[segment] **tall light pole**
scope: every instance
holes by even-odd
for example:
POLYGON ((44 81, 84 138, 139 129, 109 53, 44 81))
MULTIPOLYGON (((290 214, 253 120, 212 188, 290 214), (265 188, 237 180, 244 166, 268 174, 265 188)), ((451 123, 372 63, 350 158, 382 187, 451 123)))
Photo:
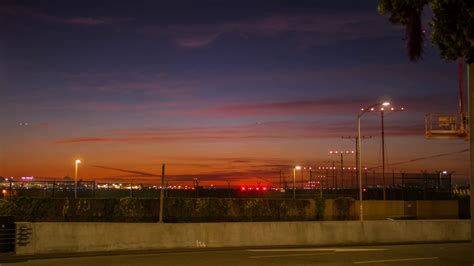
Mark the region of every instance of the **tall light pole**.
MULTIPOLYGON (((470 63, 467 67, 467 71, 468 77, 467 81, 468 87, 468 105, 469 115, 468 113, 469 123, 468 125, 469 129, 469 136, 470 158, 470 168, 469 172, 470 178, 469 177, 470 183, 470 203, 471 209, 470 207, 471 223, 471 244, 474 250, 474 222, 472 222, 474 215, 474 199, 474 138, 474 125, 473 121, 474 113, 474 63, 470 63)), ((474 252, 472 255, 472 261, 474 261, 474 252)))
POLYGON ((344 155, 350 154, 354 154, 355 152, 353 150, 349 151, 350 150, 342 151, 332 151, 332 150, 328 152, 331 154, 336 154, 336 155, 340 154, 341 170, 341 188, 344 189, 344 155))
POLYGON ((383 193, 383 200, 386 200, 386 183, 387 183, 385 179, 385 162, 386 164, 385 155, 385 130, 384 128, 385 112, 401 112, 405 111, 404 107, 399 108, 382 106, 380 109, 376 108, 371 108, 367 111, 373 112, 380 111, 381 117, 381 132, 382 160, 382 173, 383 193))
POLYGON ((163 223, 163 218, 164 200, 164 196, 165 178, 165 163, 163 163, 162 166, 161 184, 160 193, 160 201, 159 218, 159 222, 162 223, 163 223))
POLYGON ((301 166, 295 166, 293 169, 293 199, 296 199, 296 170, 301 170, 301 166))
POLYGON ((361 159, 361 127, 360 122, 361 118, 366 112, 370 111, 374 111, 375 107, 380 106, 388 106, 391 104, 388 102, 384 102, 382 103, 377 103, 367 108, 362 108, 357 117, 357 128, 358 132, 357 135, 358 139, 357 143, 358 147, 356 156, 357 158, 357 164, 358 162, 357 168, 359 183, 359 212, 360 220, 363 221, 363 199, 362 195, 363 190, 362 185, 362 171, 361 164, 362 166, 361 159))
POLYGON ((74 196, 76 200, 77 198, 77 183, 78 169, 78 165, 82 162, 78 159, 76 160, 75 161, 75 171, 74 192, 74 196))

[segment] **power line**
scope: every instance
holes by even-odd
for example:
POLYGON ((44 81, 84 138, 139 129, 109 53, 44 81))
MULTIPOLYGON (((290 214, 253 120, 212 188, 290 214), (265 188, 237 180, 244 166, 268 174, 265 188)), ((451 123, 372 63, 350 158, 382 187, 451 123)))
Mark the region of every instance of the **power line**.
MULTIPOLYGON (((435 155, 422 157, 417 158, 405 161, 398 162, 390 164, 388 164, 389 166, 402 165, 400 164, 410 163, 423 160, 437 158, 451 155, 463 153, 469 151, 469 149, 463 149, 463 150, 452 152, 447 153, 443 153, 435 155)), ((373 167, 369 169, 374 169, 380 167, 378 166, 377 167, 373 167)))

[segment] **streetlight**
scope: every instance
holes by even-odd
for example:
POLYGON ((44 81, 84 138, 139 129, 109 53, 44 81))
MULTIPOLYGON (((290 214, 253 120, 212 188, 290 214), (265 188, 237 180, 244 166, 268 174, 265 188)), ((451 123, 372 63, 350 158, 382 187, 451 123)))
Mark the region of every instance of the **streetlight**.
POLYGON ((301 166, 295 166, 293 169, 293 199, 296 199, 296 191, 295 193, 296 185, 296 170, 301 170, 301 166))
POLYGON ((388 105, 380 107, 380 109, 370 108, 370 112, 380 111, 381 117, 381 138, 382 144, 381 142, 382 148, 382 172, 383 192, 383 200, 386 200, 386 190, 385 169, 385 161, 386 163, 385 156, 385 140, 384 119, 384 113, 387 112, 401 112, 405 111, 404 107, 398 108, 393 107, 387 108, 388 105))
POLYGON ((328 152, 331 154, 340 154, 341 168, 341 188, 344 189, 344 166, 343 162, 344 162, 343 158, 344 154, 354 154, 355 152, 353 150, 349 151, 348 150, 344 151, 332 151, 332 150, 328 152))
POLYGON ((75 171, 74 192, 75 200, 77 197, 77 182, 78 170, 78 166, 81 162, 78 158, 75 162, 75 171))
POLYGON ((362 191, 363 193, 362 184, 362 169, 361 164, 362 166, 361 159, 361 131, 360 120, 363 115, 369 110, 373 111, 375 107, 382 105, 383 106, 388 106, 391 104, 388 102, 384 102, 382 103, 377 103, 372 105, 367 108, 362 108, 357 117, 357 128, 358 132, 357 135, 358 139, 357 143, 358 147, 356 156, 358 165, 357 166, 358 175, 359 183, 359 208, 360 220, 363 221, 363 205, 362 200, 363 202, 362 191))

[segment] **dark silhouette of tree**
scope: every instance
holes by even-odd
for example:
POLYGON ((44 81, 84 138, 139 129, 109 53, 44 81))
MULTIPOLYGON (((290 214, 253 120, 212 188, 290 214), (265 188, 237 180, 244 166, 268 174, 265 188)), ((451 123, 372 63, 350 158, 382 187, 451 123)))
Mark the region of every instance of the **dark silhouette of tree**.
POLYGON ((411 61, 417 61, 422 59, 425 35, 425 31, 421 24, 421 16, 422 12, 425 7, 431 7, 433 14, 433 19, 429 22, 432 32, 431 39, 432 43, 438 47, 442 58, 446 60, 455 60, 463 58, 469 63, 474 62, 474 1, 470 0, 380 0, 378 6, 379 12, 383 15, 390 14, 389 21, 395 24, 405 26, 406 30, 407 49, 408 55, 411 61))

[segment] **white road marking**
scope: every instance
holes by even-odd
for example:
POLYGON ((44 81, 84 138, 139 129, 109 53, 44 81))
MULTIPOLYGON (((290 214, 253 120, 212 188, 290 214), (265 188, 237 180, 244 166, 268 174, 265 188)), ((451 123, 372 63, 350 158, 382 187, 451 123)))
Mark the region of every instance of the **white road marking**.
POLYGON ((380 260, 368 261, 364 261, 352 262, 355 264, 366 264, 377 263, 396 262, 412 261, 427 260, 435 260, 439 258, 437 257, 423 257, 419 258, 412 258, 398 259, 380 260))
POLYGON ((289 257, 306 256, 314 256, 325 255, 334 254, 332 253, 327 252, 325 253, 314 253, 310 254, 306 253, 300 254, 295 254, 277 255, 270 255, 254 256, 250 256, 250 258, 254 259, 267 258, 284 257, 289 257))
POLYGON ((372 249, 364 248, 290 248, 288 249, 250 249, 246 251, 255 252, 309 252, 316 251, 329 252, 327 251, 336 252, 359 252, 380 251, 384 251, 388 249, 378 249, 370 248, 372 249))

